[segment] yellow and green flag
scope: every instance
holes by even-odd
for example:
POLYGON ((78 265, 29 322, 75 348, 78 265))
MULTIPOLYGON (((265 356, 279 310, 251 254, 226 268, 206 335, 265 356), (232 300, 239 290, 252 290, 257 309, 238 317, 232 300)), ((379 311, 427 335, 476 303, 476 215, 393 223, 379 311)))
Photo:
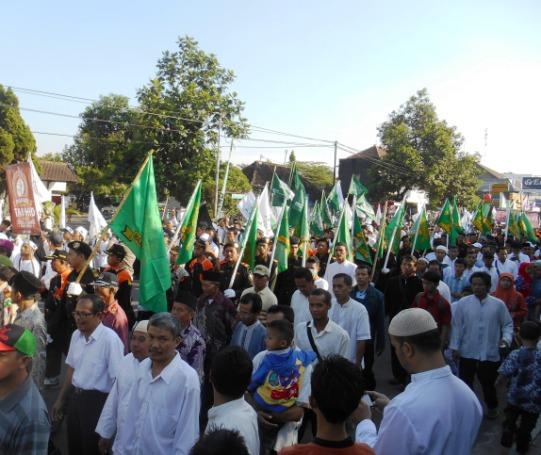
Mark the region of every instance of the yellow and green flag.
POLYGON ((285 207, 279 227, 277 237, 275 240, 275 255, 274 257, 277 261, 278 273, 285 271, 288 267, 288 260, 290 249, 289 220, 288 213, 290 208, 285 207))
POLYGON ((139 259, 141 264, 140 272, 139 303, 147 310, 157 312, 167 311, 166 291, 171 287, 171 277, 169 265, 169 258, 167 253, 163 235, 162 224, 158 205, 152 156, 150 154, 131 186, 129 193, 120 209, 110 224, 110 228, 117 238, 125 244, 135 255, 139 259))
POLYGON ((451 206, 448 199, 446 199, 444 204, 436 221, 436 225, 438 225, 445 232, 449 235, 451 233, 453 224, 452 211, 451 206))
POLYGON ((367 240, 365 235, 359 218, 354 214, 353 219, 354 217, 353 233, 353 237, 354 255, 355 259, 365 262, 371 265, 373 264, 372 253, 371 249, 367 242, 367 240))
POLYGON ((412 249, 416 251, 422 252, 429 249, 431 246, 430 241, 430 237, 429 226, 425 208, 423 207, 419 215, 415 221, 412 230, 414 234, 412 249))
POLYGON ((182 221, 182 226, 180 232, 180 249, 176 264, 185 264, 189 262, 192 257, 196 238, 197 225, 201 200, 201 191, 202 187, 201 180, 199 180, 192 194, 188 203, 184 217, 182 221))

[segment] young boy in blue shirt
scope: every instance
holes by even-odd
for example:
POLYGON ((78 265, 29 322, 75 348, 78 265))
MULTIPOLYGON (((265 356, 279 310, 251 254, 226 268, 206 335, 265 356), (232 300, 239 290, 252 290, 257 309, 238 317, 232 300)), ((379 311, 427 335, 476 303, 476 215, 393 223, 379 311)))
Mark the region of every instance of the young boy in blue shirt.
POLYGON ((529 447, 532 431, 535 427, 541 410, 541 352, 536 347, 541 335, 541 326, 538 322, 526 321, 521 324, 519 334, 522 345, 519 349, 512 351, 499 368, 499 376, 496 383, 504 383, 510 380, 507 396, 507 406, 505 410, 505 417, 501 441, 502 446, 510 448, 515 440, 518 453, 526 453, 529 447), (520 426, 516 426, 520 418, 520 426))

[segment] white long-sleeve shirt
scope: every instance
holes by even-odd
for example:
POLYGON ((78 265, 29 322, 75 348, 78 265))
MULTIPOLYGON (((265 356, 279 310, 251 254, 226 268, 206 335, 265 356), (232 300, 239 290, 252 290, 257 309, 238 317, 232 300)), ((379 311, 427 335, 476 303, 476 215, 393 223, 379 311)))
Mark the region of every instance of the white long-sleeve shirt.
POLYGON ((333 298, 332 305, 328 314, 329 318, 346 331, 350 337, 348 351, 346 358, 356 364, 357 341, 369 341, 371 338, 369 316, 365 306, 359 302, 350 298, 344 305, 340 304, 333 298))
POLYGON ((200 384, 197 372, 180 358, 178 352, 172 361, 162 370, 160 374, 153 378, 151 372, 152 361, 148 358, 142 361, 137 371, 137 375, 129 394, 126 412, 129 417, 122 427, 118 429, 115 454, 130 455, 187 455, 199 437, 200 384))
POLYGON ((356 430, 356 441, 367 443, 373 447, 377 455, 421 455, 446 455, 469 454, 475 442, 482 418, 482 408, 476 396, 466 384, 452 374, 449 366, 411 375, 411 383, 385 407, 382 421, 378 433, 373 422, 367 419, 359 423, 356 430))
POLYGON ((504 302, 488 294, 481 302, 475 295, 469 295, 455 302, 453 313, 449 348, 458 351, 461 357, 483 361, 489 361, 496 362, 500 360, 499 349, 500 340, 505 339, 509 346, 512 340, 513 330, 513 323, 509 312, 504 302))
POLYGON ((208 433, 215 429, 222 429, 236 430, 243 438, 250 455, 259 455, 260 451, 260 444, 257 420, 257 415, 254 409, 242 397, 212 408, 208 412, 208 422, 205 432, 208 433))
MULTIPOLYGON (((132 353, 128 353, 122 360, 119 366, 117 378, 108 396, 102 411, 95 431, 103 438, 110 439, 116 434, 118 428, 125 424, 126 416, 127 398, 132 385, 135 379, 140 362, 134 357, 132 353)), ((115 447, 116 441, 113 447, 113 453, 117 453, 117 448, 115 447)))

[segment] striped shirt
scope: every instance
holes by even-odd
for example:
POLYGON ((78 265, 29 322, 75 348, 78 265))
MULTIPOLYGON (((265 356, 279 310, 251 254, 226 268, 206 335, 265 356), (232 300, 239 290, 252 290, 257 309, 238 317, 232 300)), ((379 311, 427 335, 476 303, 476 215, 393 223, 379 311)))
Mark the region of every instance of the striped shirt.
POLYGON ((35 455, 47 453, 50 427, 47 408, 37 388, 32 379, 28 377, 26 381, 17 389, 6 397, 0 399, 0 454, 35 455))

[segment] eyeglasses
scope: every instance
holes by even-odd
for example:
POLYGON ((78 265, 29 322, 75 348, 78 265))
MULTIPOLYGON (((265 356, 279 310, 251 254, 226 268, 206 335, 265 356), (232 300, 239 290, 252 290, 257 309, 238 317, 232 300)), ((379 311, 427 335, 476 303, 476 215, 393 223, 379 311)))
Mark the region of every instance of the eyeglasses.
POLYGON ((74 318, 78 318, 85 319, 95 315, 95 313, 83 312, 74 311, 72 314, 74 318))

